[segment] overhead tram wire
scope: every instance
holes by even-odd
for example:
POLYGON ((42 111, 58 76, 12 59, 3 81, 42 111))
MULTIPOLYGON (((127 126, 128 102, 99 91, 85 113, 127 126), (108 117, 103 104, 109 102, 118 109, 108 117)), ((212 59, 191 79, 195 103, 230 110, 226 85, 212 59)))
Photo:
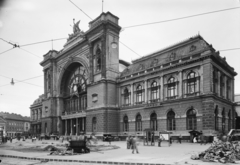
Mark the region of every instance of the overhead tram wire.
POLYGON ((10 48, 12 49, 9 49, 5 51, 0 53, 0 55, 5 53, 15 48, 10 48))
POLYGON ((86 16, 92 20, 94 20, 89 16, 81 9, 75 4, 70 0, 69 0, 73 5, 83 12, 86 16))
POLYGON ((47 42, 50 42, 59 40, 68 39, 66 38, 60 38, 58 39, 54 39, 43 41, 38 42, 34 43, 24 44, 26 45, 20 45, 19 47, 29 46, 32 45, 39 44, 47 42))
MULTIPOLYGON (((25 81, 37 78, 44 76, 42 74, 41 76, 37 76, 22 80, 20 80, 14 79, 18 82, 15 82, 15 84, 18 83, 23 82, 21 83, 25 83, 31 85, 32 85, 43 88, 43 86, 41 86, 34 84, 26 82, 25 81)), ((12 79, 12 78, 6 76, 0 75, 0 76, 5 78, 12 79)), ((7 86, 7 85, 11 85, 9 82, 8 84, 2 85, 0 87, 7 86)))
MULTIPOLYGON (((70 0, 69 1, 82 12, 89 18, 92 20, 94 20, 92 18, 81 9, 75 4, 70 0)), ((130 50, 136 54, 141 57, 140 55, 130 48, 125 44, 120 41, 119 42, 130 50)))
POLYGON ((132 28, 141 26, 145 26, 149 25, 162 23, 174 21, 180 20, 188 18, 200 16, 205 15, 211 14, 215 13, 220 12, 231 10, 239 9, 240 7, 233 7, 235 8, 231 8, 219 10, 209 12, 197 14, 183 17, 176 18, 172 19, 166 20, 155 22, 141 24, 137 25, 127 26, 128 27, 123 27, 124 30, 128 28, 132 28))
POLYGON ((43 59, 41 57, 30 52, 20 47, 20 49, 24 51, 37 57, 43 59))

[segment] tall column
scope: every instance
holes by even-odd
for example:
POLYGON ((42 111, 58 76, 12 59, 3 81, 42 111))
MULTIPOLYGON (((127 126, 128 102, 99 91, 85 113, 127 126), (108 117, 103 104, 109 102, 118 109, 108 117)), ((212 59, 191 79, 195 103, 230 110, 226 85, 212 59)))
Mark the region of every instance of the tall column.
POLYGON ((82 130, 85 131, 84 126, 85 128, 85 126, 84 122, 85 118, 82 118, 82 130))
POLYGON ((70 134, 71 136, 73 132, 72 125, 72 119, 70 119, 70 130, 71 130, 70 134))
POLYGON ((163 101, 164 99, 164 83, 163 78, 164 80, 163 75, 160 80, 160 87, 161 85, 160 91, 161 89, 160 96, 160 100, 163 101))
POLYGON ((182 89, 182 72, 180 69, 179 74, 179 92, 178 97, 181 98, 182 98, 182 92, 183 94, 182 89))
POLYGON ((131 105, 134 105, 134 98, 133 100, 134 96, 133 89, 133 84, 131 84, 131 105))
POLYGON ((76 118, 76 135, 80 134, 79 133, 79 127, 78 118, 76 118))
POLYGON ((65 135, 67 135, 67 118, 65 121, 65 135))
POLYGON ((148 93, 147 86, 147 81, 148 80, 144 81, 144 85, 145 95, 145 99, 144 97, 145 101, 144 99, 145 103, 148 103, 148 100, 147 93, 148 95, 147 91, 148 93))

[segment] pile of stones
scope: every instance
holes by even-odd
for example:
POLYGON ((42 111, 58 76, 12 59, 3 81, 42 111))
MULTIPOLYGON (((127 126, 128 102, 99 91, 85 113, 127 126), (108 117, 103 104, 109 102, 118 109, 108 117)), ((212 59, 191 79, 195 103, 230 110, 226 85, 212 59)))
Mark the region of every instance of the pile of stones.
POLYGON ((240 142, 235 141, 233 142, 225 142, 218 140, 220 141, 216 142, 214 141, 208 149, 198 154, 195 154, 191 156, 191 159, 196 160, 200 159, 201 160, 205 162, 211 162, 230 163, 235 163, 235 161, 240 160, 240 142))

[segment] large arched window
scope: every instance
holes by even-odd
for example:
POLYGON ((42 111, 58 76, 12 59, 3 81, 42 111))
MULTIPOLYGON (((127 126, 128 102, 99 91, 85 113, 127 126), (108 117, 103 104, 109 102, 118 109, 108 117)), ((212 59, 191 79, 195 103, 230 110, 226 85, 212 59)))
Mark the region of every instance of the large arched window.
POLYGON ((215 122, 215 130, 218 131, 218 106, 216 106, 214 114, 215 122))
POLYGON ((96 125, 97 127, 97 121, 96 117, 93 117, 92 120, 92 132, 96 132, 97 128, 96 125))
POLYGON ((123 131, 128 132, 129 131, 129 127, 128 116, 124 116, 123 121, 123 131))
POLYGON ((192 108, 188 110, 187 113, 187 122, 186 120, 187 126, 187 130, 196 130, 197 129, 197 125, 196 110, 192 108))
POLYGON ((230 131, 232 127, 232 123, 231 125, 232 121, 231 110, 231 108, 228 113, 228 131, 230 131))
POLYGON ((192 71, 188 74, 187 79, 187 94, 192 94, 196 92, 197 92, 197 82, 196 73, 192 71))
POLYGON ((170 110, 167 114, 167 130, 176 130, 176 128, 175 115, 174 111, 170 110))
POLYGON ((157 131, 157 117, 156 113, 152 113, 150 117, 150 128, 155 131, 157 131))
POLYGON ((167 95, 168 99, 175 99, 177 94, 177 90, 176 85, 177 85, 175 81, 175 78, 174 77, 170 77, 168 80, 167 89, 167 95))
POLYGON ((136 119, 135 123, 136 127, 135 130, 138 131, 142 131, 142 118, 140 114, 139 113, 136 117, 136 119))
POLYGON ((222 132, 225 133, 225 126, 226 122, 225 124, 226 119, 225 112, 225 108, 223 108, 222 113, 222 132))
POLYGON ((150 102, 157 102, 158 100, 158 89, 157 82, 155 81, 153 82, 152 82, 150 91, 151 93, 151 97, 150 95, 151 99, 150 102))
POLYGON ((124 90, 123 98, 124 96, 124 106, 128 106, 130 103, 130 96, 129 91, 126 87, 124 90))
POLYGON ((143 100, 143 93, 142 86, 140 85, 138 85, 136 89, 136 104, 142 104, 143 100))
POLYGON ((86 90, 87 82, 87 74, 85 69, 81 64, 77 63, 73 63, 72 65, 65 70, 65 73, 63 78, 63 82, 61 85, 63 90, 62 95, 63 93, 64 105, 64 110, 65 112, 70 113, 78 111, 85 110, 87 106, 87 88, 86 90))

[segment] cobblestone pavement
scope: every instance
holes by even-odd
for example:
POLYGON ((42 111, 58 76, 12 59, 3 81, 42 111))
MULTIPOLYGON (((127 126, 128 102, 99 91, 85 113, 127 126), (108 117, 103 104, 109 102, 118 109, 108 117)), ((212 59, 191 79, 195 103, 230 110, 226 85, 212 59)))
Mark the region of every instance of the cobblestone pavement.
MULTIPOLYGON (((2 162, 0 165, 103 165, 107 164, 116 165, 167 165, 171 164, 178 165, 218 165, 219 163, 215 163, 203 162, 199 160, 191 160, 190 158, 192 153, 200 152, 206 150, 211 144, 204 145, 189 143, 185 143, 181 144, 177 143, 173 143, 173 145, 169 147, 167 143, 163 143, 162 147, 154 146, 143 146, 143 144, 138 145, 140 153, 138 154, 132 154, 131 150, 126 149, 126 142, 122 141, 112 142, 111 146, 112 145, 120 146, 118 149, 102 151, 100 152, 91 152, 90 154, 72 155, 67 155, 63 156, 57 155, 49 155, 49 152, 21 152, 21 151, 4 148, 4 146, 0 146, 0 159, 2 162)), ((17 141, 6 145, 13 147, 35 146, 35 147, 43 145, 43 141, 39 141, 32 143, 31 141, 23 142, 17 142, 17 141)), ((44 144, 48 143, 49 144, 59 144, 59 141, 44 141, 44 144)), ((101 145, 105 145, 109 146, 109 144, 105 142, 99 141, 98 144, 101 145)), ((240 164, 240 161, 235 164, 240 164)))

